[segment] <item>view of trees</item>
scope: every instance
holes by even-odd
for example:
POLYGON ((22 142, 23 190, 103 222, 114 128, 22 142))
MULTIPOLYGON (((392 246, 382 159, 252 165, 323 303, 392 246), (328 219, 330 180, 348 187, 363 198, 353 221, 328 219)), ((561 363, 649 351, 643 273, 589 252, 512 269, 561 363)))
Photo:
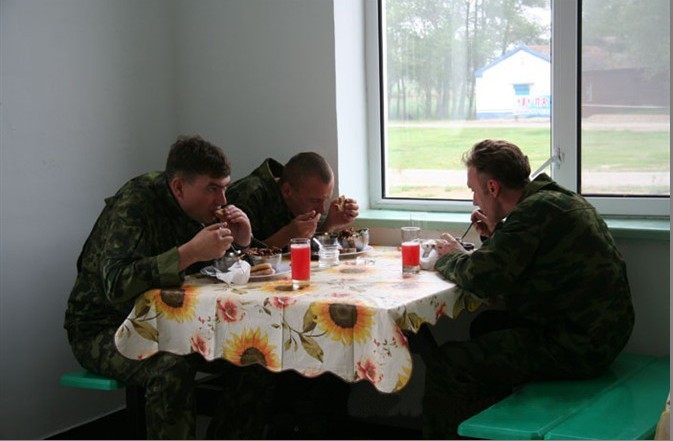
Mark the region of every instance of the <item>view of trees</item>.
POLYGON ((534 12, 545 8, 549 16, 549 0, 386 0, 385 4, 386 34, 388 116, 390 120, 425 119, 471 119, 475 117, 474 72, 521 43, 529 46, 549 45, 550 31, 548 22, 537 20, 534 12))
POLYGON ((665 75, 670 83, 670 39, 662 39, 661 35, 670 35, 670 0, 620 0, 600 1, 595 0, 583 2, 583 21, 591 24, 583 27, 583 44, 585 48, 600 47, 610 56, 597 58, 592 50, 584 51, 583 66, 593 67, 598 61, 603 69, 608 69, 642 67, 651 76, 665 75))

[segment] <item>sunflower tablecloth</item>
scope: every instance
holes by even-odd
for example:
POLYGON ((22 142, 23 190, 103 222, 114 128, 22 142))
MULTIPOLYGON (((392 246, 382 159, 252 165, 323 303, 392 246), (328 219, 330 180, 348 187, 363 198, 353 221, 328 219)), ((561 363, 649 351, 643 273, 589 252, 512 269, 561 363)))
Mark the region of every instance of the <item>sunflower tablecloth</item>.
POLYGON ((260 364, 274 372, 292 369, 309 378, 329 371, 349 382, 368 380, 381 392, 396 392, 406 385, 412 372, 412 359, 404 331, 417 332, 422 323, 434 324, 443 316, 456 318, 463 309, 474 310, 481 305, 477 299, 432 271, 424 271, 409 278, 402 278, 400 251, 393 247, 374 247, 372 251, 355 259, 343 260, 339 266, 322 270, 312 266, 311 285, 299 291, 292 291, 289 275, 240 286, 229 285, 204 276, 188 277, 183 286, 176 289, 156 289, 148 291, 138 298, 134 308, 115 334, 116 346, 125 357, 144 360, 161 350, 183 355, 198 351, 207 360, 223 358, 237 365, 260 364))

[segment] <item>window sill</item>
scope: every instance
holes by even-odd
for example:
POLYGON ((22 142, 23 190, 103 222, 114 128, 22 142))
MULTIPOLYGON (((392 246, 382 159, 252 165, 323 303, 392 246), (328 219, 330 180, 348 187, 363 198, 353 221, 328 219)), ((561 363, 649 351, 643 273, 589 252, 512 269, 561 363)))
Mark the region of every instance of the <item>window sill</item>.
MULTIPOLYGON (((438 231, 459 230, 465 229, 470 219, 470 213, 415 212, 395 210, 378 210, 366 209, 361 210, 355 225, 361 227, 398 228, 402 226, 409 225, 411 220, 421 224, 425 228, 438 231)), ((605 217, 606 222, 614 239, 625 239, 670 240, 670 219, 636 218, 625 218, 605 217)))

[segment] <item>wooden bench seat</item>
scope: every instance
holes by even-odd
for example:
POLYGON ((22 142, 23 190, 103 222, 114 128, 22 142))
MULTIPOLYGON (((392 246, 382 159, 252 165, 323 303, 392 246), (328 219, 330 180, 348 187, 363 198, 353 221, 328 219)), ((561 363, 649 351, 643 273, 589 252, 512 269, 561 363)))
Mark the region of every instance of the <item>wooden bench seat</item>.
MULTIPOLYGON (((630 354, 621 354, 604 374, 592 380, 535 382, 526 385, 505 399, 461 423, 457 431, 462 436, 485 439, 546 439, 555 439, 551 436, 562 436, 561 433, 553 434, 552 430, 572 417, 586 414, 588 418, 601 419, 601 400, 637 374, 655 363, 657 359, 653 356, 630 354)), ((653 416, 655 425, 669 389, 668 376, 663 382, 659 375, 649 380, 650 387, 658 390, 664 397, 653 404, 660 408, 653 416)), ((630 389, 633 395, 648 401, 650 392, 645 392, 643 382, 648 382, 639 376, 638 389, 630 389)), ((621 412, 614 416, 636 425, 632 415, 624 407, 621 412)), ((583 439, 590 439, 590 434, 568 428, 568 436, 578 436, 583 439)), ((604 434, 599 431, 594 434, 596 438, 619 439, 610 434, 604 434)), ((580 420, 575 422, 573 427, 587 428, 587 420, 580 420)))

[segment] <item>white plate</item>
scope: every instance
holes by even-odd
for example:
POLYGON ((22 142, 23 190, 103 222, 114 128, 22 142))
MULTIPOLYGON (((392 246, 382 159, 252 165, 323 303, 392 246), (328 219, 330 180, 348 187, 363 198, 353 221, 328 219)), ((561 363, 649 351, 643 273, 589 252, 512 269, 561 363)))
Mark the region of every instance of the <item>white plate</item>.
MULTIPOLYGON (((368 245, 363 250, 354 252, 349 252, 345 253, 340 250, 339 258, 340 257, 346 257, 357 256, 368 252, 373 250, 373 247, 368 245)), ((318 253, 313 253, 312 256, 314 258, 318 258, 318 253)))
POLYGON ((263 275, 257 276, 251 275, 248 281, 255 282, 269 280, 273 278, 287 274, 291 271, 290 265, 281 262, 278 266, 276 273, 269 275, 263 275))

